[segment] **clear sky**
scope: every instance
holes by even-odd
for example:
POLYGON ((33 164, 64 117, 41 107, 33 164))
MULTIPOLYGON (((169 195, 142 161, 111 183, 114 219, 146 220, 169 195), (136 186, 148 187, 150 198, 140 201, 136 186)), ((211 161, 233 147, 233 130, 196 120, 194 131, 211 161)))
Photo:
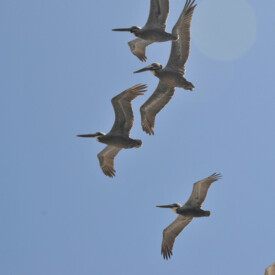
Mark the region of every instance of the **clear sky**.
MULTIPOLYGON (((139 108, 155 89, 159 80, 149 72, 135 75, 131 73, 155 61, 166 65, 170 50, 170 42, 148 46, 146 64, 140 62, 129 50, 127 42, 134 37, 128 33, 115 33, 110 29, 145 24, 149 10, 149 0, 130 1, 52 0, 5 1, 0 2, 1 62, 0 70, 1 88, 0 112, 1 126, 0 243, 0 275, 19 275, 158 274, 226 275, 239 274, 263 274, 266 267, 275 261, 274 240, 275 225, 274 212, 275 187, 274 72, 274 1, 238 0, 198 0, 192 23, 191 52, 187 65, 186 78, 197 86, 192 93, 178 88, 174 97, 157 118, 154 137, 148 136, 141 130, 139 108), (132 102, 136 121, 130 136, 144 140, 142 148, 121 151, 115 161, 116 177, 111 179, 102 174, 96 154, 106 146, 93 140, 75 138, 76 134, 110 130, 115 119, 110 99, 127 88, 138 83, 148 84, 148 92, 132 102), (184 203, 190 195, 194 182, 208 176, 214 172, 222 172, 223 178, 212 185, 202 209, 211 210, 210 218, 194 219, 175 242, 172 260, 164 261, 160 253, 163 229, 175 219, 176 215, 171 210, 155 208, 156 204, 184 203)), ((186 1, 171 0, 167 28, 170 32, 186 1)))

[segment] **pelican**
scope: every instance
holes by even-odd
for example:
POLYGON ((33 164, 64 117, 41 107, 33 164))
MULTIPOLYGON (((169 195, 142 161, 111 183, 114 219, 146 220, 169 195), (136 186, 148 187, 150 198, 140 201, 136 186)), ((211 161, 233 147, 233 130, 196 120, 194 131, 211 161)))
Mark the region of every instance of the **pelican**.
POLYGON ((191 222, 194 217, 206 217, 210 216, 210 211, 201 210, 201 206, 205 199, 207 195, 208 190, 213 182, 214 182, 221 178, 221 174, 215 173, 210 176, 195 183, 194 182, 192 193, 187 202, 183 205, 176 203, 168 205, 159 205, 155 207, 169 208, 178 215, 174 222, 164 229, 163 234, 161 253, 164 259, 168 260, 173 254, 172 251, 175 240, 184 228, 191 222))
POLYGON ((86 134, 76 135, 79 137, 91 137, 102 143, 107 144, 107 146, 97 155, 99 160, 100 166, 103 172, 106 176, 113 177, 115 176, 114 159, 119 152, 123 148, 127 149, 130 148, 138 148, 142 146, 142 141, 138 139, 132 139, 129 137, 131 129, 133 125, 134 119, 131 103, 131 101, 140 95, 143 95, 146 90, 147 86, 142 84, 138 84, 124 91, 116 96, 111 100, 115 113, 115 121, 112 128, 109 133, 98 132, 91 134, 86 134))
POLYGON ((134 72, 134 73, 138 73, 150 70, 155 76, 159 78, 159 83, 156 89, 149 99, 141 106, 140 110, 143 130, 150 135, 155 135, 153 130, 156 116, 170 100, 174 96, 175 87, 183 88, 192 91, 195 86, 190 82, 186 80, 183 76, 185 72, 185 65, 188 59, 190 50, 190 29, 192 17, 196 5, 194 5, 195 0, 187 0, 183 10, 177 22, 173 28, 172 34, 179 37, 177 41, 172 41, 170 56, 166 67, 164 67, 158 63, 154 63, 144 68, 134 72))
POLYGON ((275 275, 275 261, 272 265, 268 266, 265 270, 265 275, 275 275))
POLYGON ((140 39, 136 40, 138 39, 133 40, 128 43, 133 54, 137 56, 141 61, 146 61, 147 57, 145 55, 145 48, 150 44, 154 42, 163 42, 171 40, 177 40, 179 36, 165 32, 166 27, 166 23, 169 12, 169 0, 151 0, 150 5, 150 9, 149 16, 145 25, 143 28, 137 27, 139 26, 134 26, 130 28, 124 28, 112 29, 112 31, 127 31, 131 33, 140 39), (138 51, 138 54, 134 53, 138 51))

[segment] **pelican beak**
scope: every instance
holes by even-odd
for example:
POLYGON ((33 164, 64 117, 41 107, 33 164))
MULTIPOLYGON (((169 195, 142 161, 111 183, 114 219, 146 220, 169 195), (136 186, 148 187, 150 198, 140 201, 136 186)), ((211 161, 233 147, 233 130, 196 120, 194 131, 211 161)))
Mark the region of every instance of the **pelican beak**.
POLYGON ((158 205, 155 207, 166 208, 173 208, 176 206, 173 204, 169 204, 171 205, 158 205))
POLYGON ((83 137, 87 138, 91 137, 95 137, 98 135, 94 134, 79 134, 81 135, 77 135, 77 137, 83 137))
POLYGON ((152 65, 148 65, 150 66, 147 66, 139 70, 134 72, 134 73, 138 73, 150 70, 152 69, 152 65))
POLYGON ((130 33, 131 29, 132 28, 118 28, 116 29, 112 29, 112 31, 129 31, 130 33))

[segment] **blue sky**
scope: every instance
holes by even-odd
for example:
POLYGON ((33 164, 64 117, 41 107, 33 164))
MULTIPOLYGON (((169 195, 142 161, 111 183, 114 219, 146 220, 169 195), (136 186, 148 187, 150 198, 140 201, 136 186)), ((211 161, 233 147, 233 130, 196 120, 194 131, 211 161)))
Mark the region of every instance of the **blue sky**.
MULTIPOLYGON (((110 32, 112 28, 144 25, 148 15, 149 0, 134 1, 41 1, 2 1, 0 5, 1 57, 1 173, 0 198, 1 274, 23 275, 134 274, 205 274, 210 275, 263 274, 266 267, 274 261, 274 234, 275 230, 274 207, 275 182, 274 167, 275 158, 274 101, 274 36, 271 28, 274 24, 274 0, 265 2, 240 0, 239 5, 234 1, 224 0, 215 8, 215 0, 198 0, 193 19, 191 39, 191 53, 187 64, 186 78, 197 86, 193 92, 176 89, 175 96, 157 118, 154 137, 141 132, 139 108, 155 89, 158 81, 151 73, 131 74, 145 65, 129 52, 127 41, 134 39, 130 34, 110 32), (114 95, 138 83, 148 84, 148 93, 132 102, 136 121, 130 136, 144 140, 142 148, 122 151, 115 160, 116 178, 110 179, 101 172, 96 155, 105 146, 93 140, 76 139, 75 134, 100 131, 108 132, 113 123, 114 115, 110 100, 114 95), (160 254, 162 230, 177 217, 172 211, 155 208, 156 204, 184 203, 189 196, 194 182, 208 176, 214 172, 222 172, 223 178, 212 185, 202 209, 211 210, 210 218, 194 219, 175 242, 174 255, 170 261, 164 261, 160 254)), ((148 64, 155 62, 166 64, 170 50, 170 42, 151 45, 147 50, 148 64)), ((171 0, 167 31, 172 29, 184 5, 184 1, 171 0)))

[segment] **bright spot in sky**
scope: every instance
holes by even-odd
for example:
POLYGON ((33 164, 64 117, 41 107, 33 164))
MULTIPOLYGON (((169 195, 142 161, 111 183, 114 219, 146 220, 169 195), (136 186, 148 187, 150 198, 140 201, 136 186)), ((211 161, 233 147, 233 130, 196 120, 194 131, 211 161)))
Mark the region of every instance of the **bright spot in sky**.
POLYGON ((226 61, 234 60, 240 57, 252 46, 256 39, 256 32, 257 28, 256 23, 256 19, 254 11, 250 4, 245 0, 205 0, 196 7, 192 24, 192 40, 200 51, 207 56, 214 59, 226 61))

